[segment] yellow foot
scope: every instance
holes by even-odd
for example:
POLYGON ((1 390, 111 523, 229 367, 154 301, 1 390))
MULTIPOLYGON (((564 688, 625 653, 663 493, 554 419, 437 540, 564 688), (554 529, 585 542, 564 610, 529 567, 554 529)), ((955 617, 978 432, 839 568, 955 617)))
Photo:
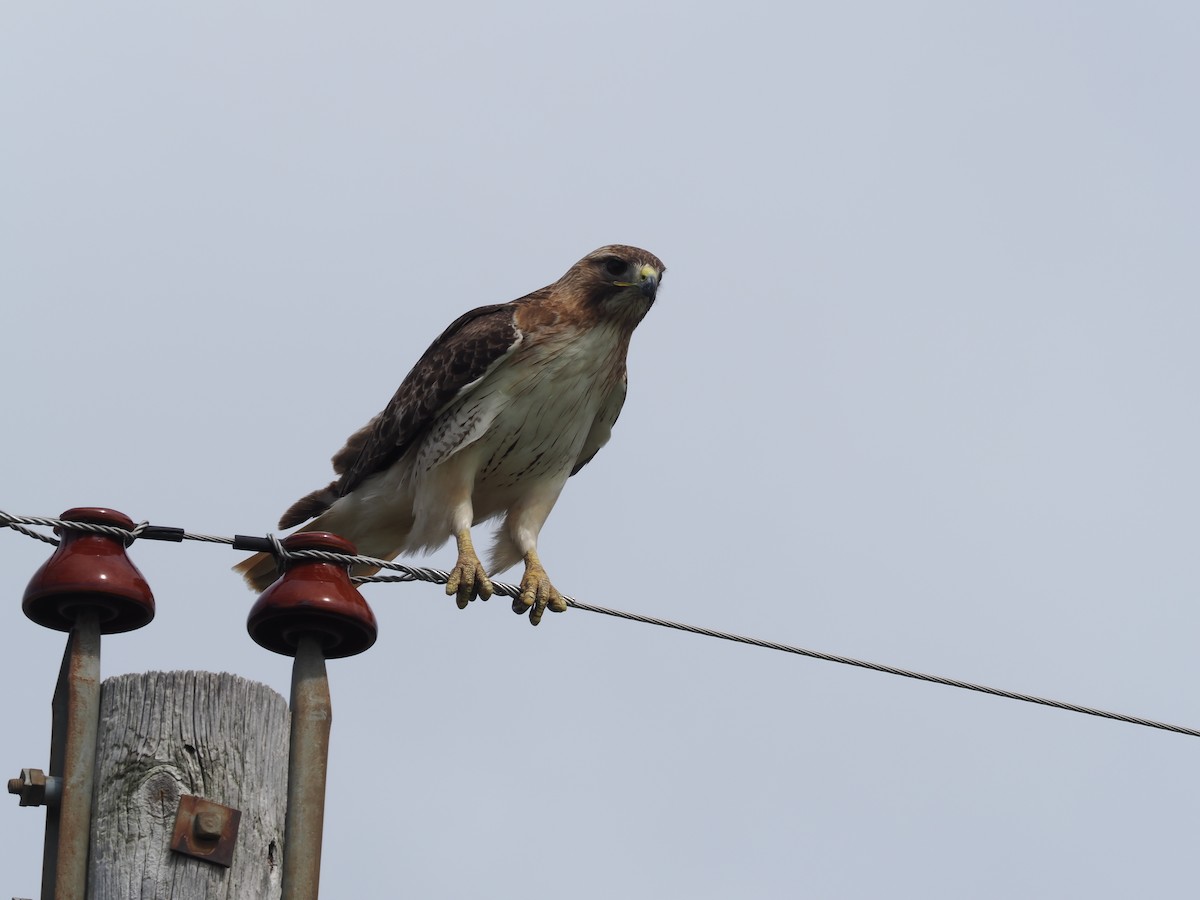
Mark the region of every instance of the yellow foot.
POLYGON ((455 596, 457 606, 462 610, 477 597, 485 601, 493 595, 493 587, 474 549, 468 532, 465 531, 456 536, 458 545, 458 557, 456 565, 450 573, 446 586, 446 595, 455 596))
POLYGON ((531 551, 526 557, 526 569, 520 585, 520 595, 512 601, 513 613, 522 614, 528 611, 530 622, 536 626, 541 620, 544 611, 548 608, 552 611, 560 613, 566 611, 567 605, 563 595, 553 586, 535 553, 531 551))

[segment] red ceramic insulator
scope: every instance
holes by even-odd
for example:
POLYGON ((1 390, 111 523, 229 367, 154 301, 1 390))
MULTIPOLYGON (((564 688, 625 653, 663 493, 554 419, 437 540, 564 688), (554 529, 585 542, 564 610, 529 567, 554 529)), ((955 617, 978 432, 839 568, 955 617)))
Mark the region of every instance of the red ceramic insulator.
MULTIPOLYGON (((55 529, 62 539, 55 552, 36 572, 25 591, 22 606, 27 617, 46 628, 70 632, 79 611, 87 609, 98 612, 101 633, 129 632, 147 625, 155 616, 155 602, 148 583, 126 554, 126 542, 120 537, 59 527, 55 529)), ((123 513, 103 508, 72 508, 59 517, 66 521, 108 525, 132 531, 134 522, 123 513)))
MULTIPOLYGON (((247 628, 252 639, 265 648, 284 655, 295 656, 300 635, 311 634, 319 637, 326 658, 340 658, 364 652, 374 644, 378 629, 375 616, 363 597, 349 580, 348 568, 345 564, 303 558, 287 560, 284 574, 261 594, 249 614, 247 628)), ((319 550, 352 555, 356 553, 354 545, 339 536, 325 532, 302 532, 283 539, 282 544, 288 551, 319 550)))

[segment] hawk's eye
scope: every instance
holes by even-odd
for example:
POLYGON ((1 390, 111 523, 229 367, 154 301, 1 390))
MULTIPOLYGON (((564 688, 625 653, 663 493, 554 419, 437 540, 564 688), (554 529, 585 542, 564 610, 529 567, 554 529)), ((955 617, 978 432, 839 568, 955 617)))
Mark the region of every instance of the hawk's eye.
POLYGON ((607 272, 614 277, 622 275, 626 272, 627 266, 624 260, 617 257, 609 257, 604 261, 604 265, 607 272))

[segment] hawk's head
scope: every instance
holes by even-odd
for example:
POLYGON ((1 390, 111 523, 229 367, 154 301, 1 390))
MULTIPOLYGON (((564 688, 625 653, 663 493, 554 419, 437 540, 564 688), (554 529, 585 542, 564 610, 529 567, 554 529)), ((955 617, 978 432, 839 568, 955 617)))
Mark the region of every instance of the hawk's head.
POLYGON ((593 251, 573 266, 559 281, 557 286, 570 291, 581 304, 602 315, 629 320, 635 325, 646 313, 654 302, 665 268, 661 260, 647 251, 627 245, 609 245, 593 251))

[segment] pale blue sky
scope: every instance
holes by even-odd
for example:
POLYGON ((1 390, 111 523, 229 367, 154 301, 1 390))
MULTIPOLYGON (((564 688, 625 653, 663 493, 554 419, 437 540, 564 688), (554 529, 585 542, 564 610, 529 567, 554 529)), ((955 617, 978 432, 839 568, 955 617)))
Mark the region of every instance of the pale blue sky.
MULTIPOLYGON (((1200 133, 1194 111, 1200 12, 1190 3, 511 4, 208 4, 6 5, 0 13, 0 232, 6 415, 4 511, 49 516, 76 505, 110 505, 138 519, 214 534, 266 533, 289 503, 329 478, 328 457, 383 404, 428 342, 461 311, 539 288, 597 245, 625 241, 655 251, 670 268, 661 296, 631 346, 629 401, 609 447, 568 487, 542 535, 541 554, 556 584, 579 599, 1194 726, 1200 725, 1198 571, 1200 133)), ((1197 741, 569 611, 532 629, 499 602, 460 611, 433 586, 368 587, 382 632, 370 653, 332 664, 335 719, 322 887, 328 897, 1123 897, 1179 895, 1195 883, 1197 741)), ((156 591, 160 615, 149 629, 105 641, 105 674, 160 669, 230 670, 287 691, 289 666, 244 636, 251 596, 228 570, 238 555, 211 546, 143 544, 130 551, 156 591)), ((2 759, 10 773, 47 762, 49 703, 63 639, 24 620, 18 597, 48 549, 15 533, 0 535, 2 675, 10 685, 2 759)), ((42 815, 12 803, 0 818, 7 895, 32 896, 38 887, 42 815)))

